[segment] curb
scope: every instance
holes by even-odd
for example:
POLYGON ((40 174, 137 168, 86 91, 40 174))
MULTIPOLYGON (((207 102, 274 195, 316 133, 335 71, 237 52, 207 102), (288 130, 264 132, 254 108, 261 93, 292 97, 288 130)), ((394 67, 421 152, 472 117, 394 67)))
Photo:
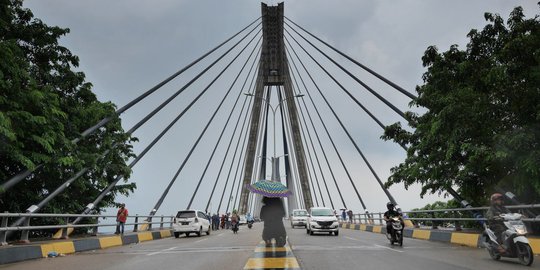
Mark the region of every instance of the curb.
POLYGON ((56 241, 39 244, 34 244, 15 246, 0 247, 0 265, 10 263, 33 259, 44 258, 48 256, 49 252, 55 252, 58 254, 68 254, 85 251, 109 248, 110 247, 119 246, 171 237, 172 233, 172 230, 159 230, 119 236, 106 236, 94 238, 67 240, 56 241))
MULTIPOLYGON (((403 236, 405 237, 426 240, 433 241, 444 242, 478 248, 483 248, 481 235, 477 233, 468 233, 440 231, 435 231, 429 230, 408 228, 404 228, 403 236)), ((360 230, 365 231, 384 234, 386 233, 386 227, 379 225, 353 224, 345 223, 340 223, 340 227, 346 229, 360 230)), ((540 254, 540 238, 532 238, 528 237, 529 242, 534 254, 540 254)))
POLYGON ((256 247, 253 254, 248 260, 245 265, 243 269, 259 270, 266 269, 279 269, 296 270, 301 269, 299 264, 295 256, 292 251, 288 242, 284 247, 266 247, 264 241, 261 241, 256 247))

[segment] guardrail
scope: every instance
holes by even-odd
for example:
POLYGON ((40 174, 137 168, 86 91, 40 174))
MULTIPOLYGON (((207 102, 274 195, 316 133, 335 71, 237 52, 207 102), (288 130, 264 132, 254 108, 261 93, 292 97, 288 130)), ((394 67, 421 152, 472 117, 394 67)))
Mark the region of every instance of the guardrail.
MULTIPOLYGON (((430 222, 433 229, 437 229, 439 227, 436 223, 436 221, 448 221, 452 223, 456 231, 462 231, 461 222, 470 221, 480 221, 484 222, 488 219, 473 217, 469 218, 465 217, 460 217, 465 213, 472 213, 473 211, 485 213, 490 207, 472 207, 470 208, 438 209, 428 210, 403 211, 405 221, 406 220, 415 221, 426 221, 430 222), (432 216, 430 217, 417 218, 409 216, 416 214, 428 214, 432 216), (453 215, 455 217, 435 217, 435 213, 445 213, 449 215, 453 215)), ((353 214, 352 224, 386 225, 383 217, 384 213, 379 212, 377 213, 367 213, 353 214)), ((522 210, 540 208, 540 204, 529 204, 525 205, 516 205, 506 206, 509 210, 513 209, 522 210)), ((521 219, 525 222, 531 222, 533 223, 540 222, 540 215, 535 217, 528 217, 521 219)), ((351 222, 348 220, 343 220, 341 216, 338 218, 343 222, 351 222)))
MULTIPOLYGON (((0 245, 6 245, 8 234, 18 231, 22 232, 19 238, 19 242, 29 242, 29 232, 33 230, 56 229, 62 229, 62 234, 61 238, 64 239, 68 237, 68 230, 78 228, 92 228, 92 234, 97 234, 99 227, 116 227, 118 222, 110 223, 99 223, 99 218, 116 220, 116 215, 78 214, 64 214, 42 213, 13 213, 5 212, 0 214, 1 221, 0 226, 0 245), (55 218, 64 220, 64 224, 56 224, 31 226, 31 220, 34 218, 55 218), (88 218, 95 221, 95 223, 77 224, 70 224, 70 219, 79 217, 88 218), (9 225, 9 218, 24 218, 24 226, 15 226, 9 225)), ((153 224, 159 224, 161 230, 164 228, 164 224, 168 223, 170 228, 173 226, 174 216, 144 216, 137 215, 133 216, 129 216, 127 220, 134 220, 131 222, 126 222, 123 226, 133 226, 133 232, 139 231, 139 225, 149 225, 142 230, 151 230, 153 224), (160 218, 160 221, 151 222, 153 218, 160 218), (140 217, 143 220, 139 221, 140 217)))

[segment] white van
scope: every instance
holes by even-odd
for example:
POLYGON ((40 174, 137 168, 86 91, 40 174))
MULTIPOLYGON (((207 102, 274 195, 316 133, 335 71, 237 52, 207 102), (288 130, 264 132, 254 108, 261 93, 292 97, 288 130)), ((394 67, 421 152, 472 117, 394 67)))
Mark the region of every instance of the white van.
POLYGON ((173 224, 173 229, 175 238, 179 238, 180 234, 185 233, 188 237, 190 233, 194 233, 199 237, 204 230, 207 236, 211 232, 210 219, 204 212, 197 210, 182 210, 177 213, 175 220, 173 224))
POLYGON ((334 211, 332 209, 325 207, 312 207, 309 211, 309 215, 308 217, 306 230, 308 234, 312 235, 316 232, 326 232, 330 234, 330 236, 333 232, 336 237, 339 233, 339 225, 337 217, 334 215, 334 211))
POLYGON ((307 221, 308 213, 306 209, 295 209, 292 211, 291 218, 291 227, 294 228, 297 226, 307 227, 307 221))

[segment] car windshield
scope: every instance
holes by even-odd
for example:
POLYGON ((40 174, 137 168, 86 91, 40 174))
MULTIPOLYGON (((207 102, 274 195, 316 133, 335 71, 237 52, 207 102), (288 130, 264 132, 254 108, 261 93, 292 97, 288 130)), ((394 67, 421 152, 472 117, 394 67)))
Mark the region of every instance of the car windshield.
POLYGON ((295 211, 294 213, 293 211, 293 216, 307 216, 307 211, 295 211))
POLYGON ((176 216, 178 218, 194 218, 195 216, 195 211, 179 211, 176 216))
POLYGON ((330 209, 312 209, 312 216, 334 216, 333 211, 330 209))

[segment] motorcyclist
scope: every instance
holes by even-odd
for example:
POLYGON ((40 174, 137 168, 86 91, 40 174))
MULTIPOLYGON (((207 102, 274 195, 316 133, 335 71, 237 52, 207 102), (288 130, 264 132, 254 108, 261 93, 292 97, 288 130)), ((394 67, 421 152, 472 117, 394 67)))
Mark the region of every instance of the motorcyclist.
POLYGON ((253 222, 254 220, 251 214, 252 213, 247 213, 246 216, 246 220, 249 224, 249 222, 253 222))
POLYGON ((387 210, 384 214, 384 219, 386 222, 386 227, 387 233, 391 234, 392 236, 392 240, 396 240, 394 239, 395 235, 392 232, 393 229, 392 224, 392 217, 399 217, 403 228, 404 224, 402 217, 402 214, 394 209, 395 205, 391 202, 388 202, 386 206, 387 206, 388 212, 387 210))
MULTIPOLYGON (((500 214, 511 213, 504 205, 503 195, 499 193, 493 193, 490 198, 490 208, 486 213, 486 217, 489 223, 489 227, 495 234, 497 238, 498 243, 501 244, 502 238, 502 233, 506 230, 506 226, 504 225, 504 221, 500 214)), ((504 249, 504 247, 500 247, 504 249)))

